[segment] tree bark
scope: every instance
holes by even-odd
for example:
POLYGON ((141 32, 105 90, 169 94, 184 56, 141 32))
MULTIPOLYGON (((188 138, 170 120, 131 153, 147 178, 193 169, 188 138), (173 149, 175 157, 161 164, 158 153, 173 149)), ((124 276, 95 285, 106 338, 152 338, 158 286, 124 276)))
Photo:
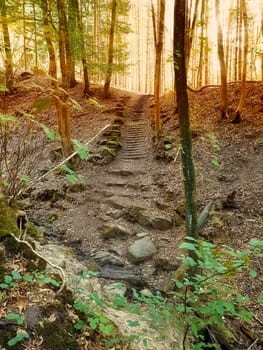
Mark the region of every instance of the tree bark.
POLYGON ((244 26, 244 41, 243 52, 242 67, 241 86, 241 90, 239 104, 234 114, 234 119, 231 123, 240 123, 241 119, 241 115, 244 104, 246 91, 246 86, 247 66, 248 46, 248 24, 247 7, 246 0, 241 0, 242 18, 244 26))
POLYGON ((71 73, 71 63, 69 58, 66 52, 66 37, 67 27, 65 1, 63 0, 57 0, 57 6, 59 25, 59 44, 60 64, 62 79, 62 86, 63 90, 57 88, 54 95, 57 112, 58 128, 61 139, 63 154, 65 157, 73 152, 73 145, 71 139, 71 121, 70 114, 69 93, 71 73))
POLYGON ((42 14, 43 20, 44 31, 44 35, 46 42, 49 58, 49 64, 48 73, 52 78, 57 79, 57 70, 55 52, 52 41, 52 37, 51 33, 52 29, 50 23, 51 23, 50 12, 50 8, 49 10, 50 5, 50 1, 42 0, 41 3, 42 14))
POLYGON ((71 11, 71 15, 74 20, 72 20, 72 21, 74 25, 73 30, 77 31, 78 36, 78 40, 80 55, 83 71, 83 78, 84 82, 83 95, 85 96, 90 94, 90 87, 87 63, 85 45, 85 41, 83 29, 83 25, 81 16, 80 11, 79 4, 78 0, 70 0, 71 11))
POLYGON ((103 92, 104 98, 108 98, 109 97, 111 78, 113 69, 112 64, 113 66, 114 50, 114 39, 116 20, 117 4, 117 0, 113 0, 112 2, 111 17, 111 21, 109 37, 108 59, 108 65, 106 75, 103 92))
POLYGON ((225 60, 224 55, 223 40, 222 27, 221 29, 220 19, 219 0, 216 0, 215 3, 216 12, 217 24, 217 37, 218 51, 218 55, 220 66, 221 88, 221 104, 220 108, 222 120, 223 119, 228 117, 228 99, 227 78, 227 74, 225 60))
POLYGON ((197 239, 198 236, 197 210, 196 199, 196 188, 195 171, 192 153, 192 137, 190 127, 189 108, 188 104, 186 71, 185 52, 185 0, 175 0, 174 13, 174 63, 175 83, 177 94, 177 103, 179 119, 182 163, 184 178, 185 201, 186 223, 187 235, 197 239))
POLYGON ((160 100, 161 78, 161 65, 163 46, 164 28, 165 6, 165 0, 159 0, 158 5, 158 23, 156 29, 156 24, 153 6, 152 3, 152 12, 154 32, 155 52, 155 62, 154 85, 154 89, 155 111, 155 139, 157 144, 160 136, 161 127, 160 104, 160 100))
POLYGON ((6 4, 5 0, 0 0, 0 11, 2 23, 3 35, 4 42, 5 62, 5 79, 6 89, 10 92, 12 92, 14 88, 14 83, 13 64, 11 46, 7 19, 6 10, 6 4))

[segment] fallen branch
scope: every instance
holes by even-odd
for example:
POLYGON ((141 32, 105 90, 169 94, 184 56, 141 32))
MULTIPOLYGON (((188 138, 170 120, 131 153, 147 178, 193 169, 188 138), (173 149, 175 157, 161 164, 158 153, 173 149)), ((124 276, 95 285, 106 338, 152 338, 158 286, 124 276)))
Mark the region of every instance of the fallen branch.
POLYGON ((62 280, 62 283, 58 291, 57 292, 59 295, 64 288, 66 279, 64 271, 61 267, 56 265, 52 263, 37 252, 31 245, 28 241, 22 240, 16 237, 13 233, 9 233, 9 235, 13 237, 19 244, 25 244, 32 252, 35 255, 39 258, 43 260, 50 266, 55 269, 59 271, 60 276, 62 280))
MULTIPOLYGON (((33 186, 51 173, 58 169, 59 168, 76 155, 77 155, 78 151, 79 150, 75 151, 62 161, 54 167, 52 168, 42 175, 35 180, 31 182, 31 184, 26 188, 27 190, 33 186)), ((105 126, 95 135, 88 141, 84 144, 87 146, 105 130, 110 126, 110 123, 109 123, 105 126)), ((18 192, 17 196, 21 195, 25 190, 26 189, 22 189, 18 192)))
MULTIPOLYGON (((44 178, 48 175, 53 172, 59 168, 76 155, 77 155, 78 151, 79 150, 75 151, 62 161, 54 167, 44 174, 42 175, 34 181, 31 185, 32 186, 43 179, 44 178)), ((86 147, 88 145, 96 138, 106 129, 110 126, 110 123, 107 124, 107 125, 103 127, 100 131, 87 142, 85 143, 86 147)))

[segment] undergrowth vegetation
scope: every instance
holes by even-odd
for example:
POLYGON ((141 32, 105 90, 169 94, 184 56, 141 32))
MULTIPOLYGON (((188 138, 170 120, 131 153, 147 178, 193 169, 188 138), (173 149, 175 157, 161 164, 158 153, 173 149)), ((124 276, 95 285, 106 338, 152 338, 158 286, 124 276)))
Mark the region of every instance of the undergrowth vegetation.
MULTIPOLYGON (((195 350, 211 348, 216 349, 221 349, 219 340, 226 340, 232 344, 238 341, 234 334, 226 328, 225 321, 229 318, 240 319, 249 323, 255 315, 247 308, 252 301, 240 291, 235 289, 233 281, 238 278, 240 274, 247 270, 252 278, 260 278, 254 268, 259 259, 263 258, 263 240, 251 239, 245 251, 235 251, 227 246, 217 247, 211 242, 189 238, 180 247, 187 252, 181 258, 185 272, 181 277, 175 280, 175 289, 166 295, 158 292, 154 295, 150 292, 132 290, 132 297, 128 297, 125 285, 118 283, 112 285, 113 292, 103 296, 96 293, 86 293, 85 289, 79 287, 81 281, 98 275, 92 272, 85 272, 73 278, 74 285, 73 296, 70 307, 68 300, 67 305, 71 310, 71 322, 77 337, 88 338, 93 331, 98 331, 104 335, 107 346, 111 347, 115 344, 126 343, 130 341, 141 341, 148 350, 149 335, 143 325, 148 324, 151 329, 156 329, 164 341, 169 327, 178 326, 183 334, 183 344, 178 344, 178 339, 174 339, 171 349, 181 348, 195 350), (125 337, 120 335, 112 321, 108 318, 106 308, 113 308, 117 310, 124 310, 130 313, 131 319, 127 321, 127 326, 133 329, 131 336, 125 337), (196 259, 189 256, 188 251, 194 252, 196 259), (207 334, 211 335, 208 340, 207 334)), ((50 288, 54 290, 53 298, 57 298, 55 291, 62 285, 57 276, 51 271, 28 271, 20 269, 12 269, 1 271, 0 296, 1 302, 4 306, 1 316, 17 325, 16 334, 8 340, 8 346, 12 347, 21 342, 26 346, 28 339, 35 336, 27 326, 23 297, 17 305, 18 312, 11 311, 12 298, 20 294, 22 289, 32 291, 33 289, 50 288)), ((256 296, 258 303, 263 304, 263 293, 256 296)), ((38 324, 44 324, 44 320, 39 320, 38 324)))

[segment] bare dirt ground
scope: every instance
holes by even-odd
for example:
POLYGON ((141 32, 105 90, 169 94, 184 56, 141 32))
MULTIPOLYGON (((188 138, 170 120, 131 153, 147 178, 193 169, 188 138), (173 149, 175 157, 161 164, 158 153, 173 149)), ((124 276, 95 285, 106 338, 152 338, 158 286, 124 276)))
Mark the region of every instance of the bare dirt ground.
MULTIPOLYGON (((50 174, 34 186, 29 197, 23 199, 21 203, 30 220, 41 227, 47 238, 57 240, 74 248, 79 258, 91 266, 95 260, 106 282, 115 275, 108 265, 112 266, 112 261, 101 264, 101 256, 119 257, 127 269, 141 281, 141 288, 162 289, 173 270, 178 266, 179 246, 185 236, 183 213, 184 193, 179 148, 179 130, 178 119, 174 111, 175 107, 173 94, 169 92, 162 97, 162 117, 163 127, 161 140, 157 148, 154 144, 153 115, 153 97, 113 89, 110 100, 103 100, 99 88, 94 88, 94 95, 90 101, 81 97, 81 83, 72 90, 72 97, 82 106, 81 110, 72 109, 72 127, 73 137, 85 143, 94 136, 108 123, 116 124, 116 119, 123 119, 119 139, 110 139, 122 144, 111 161, 107 152, 106 136, 100 135, 90 144, 90 159, 82 162, 76 174, 83 176, 83 184, 75 186, 67 182, 64 174, 50 174), (149 236, 156 248, 156 253, 150 258, 135 264, 129 259, 128 248, 135 240, 145 235, 149 236), (123 235, 118 232, 106 238, 104 227, 109 223, 125 229, 123 235), (151 215, 142 218, 140 214, 142 209, 151 215)), ((212 215, 202 233, 203 237, 218 244, 226 244, 240 250, 245 249, 251 238, 263 239, 263 133, 263 84, 248 82, 246 99, 241 124, 232 124, 230 120, 220 120, 220 89, 216 87, 204 89, 200 92, 189 92, 189 97, 193 136, 193 147, 196 170, 198 211, 202 210, 210 201, 220 198, 224 204, 222 209, 212 215)), ((30 109, 34 100, 49 93, 30 88, 27 93, 21 86, 16 94, 5 98, 4 108, 9 114, 30 109)), ((45 151, 39 157, 38 167, 34 173, 35 178, 44 174, 60 160, 55 151, 59 146, 58 142, 46 141, 45 151)), ((239 281, 239 287, 255 301, 263 288, 260 282, 252 282, 249 276, 243 276, 239 281)), ((51 128, 56 128, 55 110, 51 108, 36 115, 37 119, 51 128)), ((231 84, 229 88, 230 107, 234 110, 238 106, 239 84, 231 84)), ((253 326, 257 334, 262 334, 262 311, 256 303, 250 307, 256 312, 259 321, 255 320, 253 326)), ((258 261, 254 267, 262 277, 262 266, 258 261)), ((244 338, 244 345, 251 345, 251 339, 244 338)), ((35 77, 33 82, 43 84, 42 80, 35 77)), ((32 84, 32 78, 22 84, 32 84)))

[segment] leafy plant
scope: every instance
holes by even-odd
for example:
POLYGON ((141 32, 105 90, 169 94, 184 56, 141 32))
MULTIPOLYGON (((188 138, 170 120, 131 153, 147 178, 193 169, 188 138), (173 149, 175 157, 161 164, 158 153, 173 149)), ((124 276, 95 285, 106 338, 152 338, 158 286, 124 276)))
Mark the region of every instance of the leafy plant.
MULTIPOLYGON (((232 248, 225 246, 219 250, 214 243, 188 238, 179 248, 192 252, 190 257, 188 254, 182 257, 182 263, 186 266, 186 272, 182 280, 175 280, 177 291, 173 293, 176 298, 176 310, 184 315, 185 331, 185 340, 190 329, 195 339, 195 344, 192 349, 200 349, 207 348, 207 344, 204 344, 203 331, 206 327, 211 326, 217 328, 224 329, 224 317, 229 316, 239 318, 249 323, 254 315, 244 307, 250 300, 237 291, 233 286, 233 280, 243 271, 250 268, 251 262, 256 258, 262 257, 263 241, 252 239, 249 243, 249 249, 242 251, 234 251, 232 248), (195 260, 192 256, 196 256, 195 260), (195 271, 194 275, 191 271, 195 271)), ((251 269, 250 274, 253 278, 257 276, 257 272, 251 269)))
POLYGON ((11 347, 17 344, 17 343, 29 338, 29 334, 25 331, 23 330, 19 330, 17 333, 17 335, 8 341, 8 345, 11 347))

